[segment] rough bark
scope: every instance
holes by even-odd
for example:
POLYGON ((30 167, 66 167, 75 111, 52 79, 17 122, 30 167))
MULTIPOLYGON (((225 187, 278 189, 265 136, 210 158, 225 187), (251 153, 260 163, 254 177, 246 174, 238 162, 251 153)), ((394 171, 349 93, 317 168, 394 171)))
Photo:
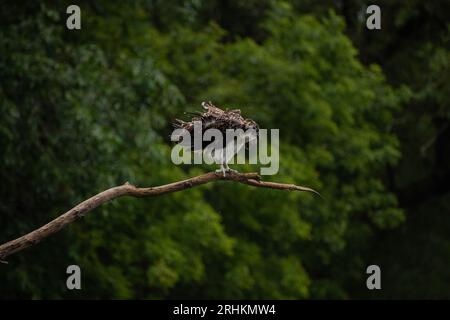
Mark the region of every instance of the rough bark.
POLYGON ((224 177, 221 173, 211 172, 202 175, 160 186, 144 188, 139 188, 128 183, 108 189, 84 201, 60 216, 41 227, 23 236, 0 245, 0 261, 6 263, 3 259, 12 254, 34 245, 49 236, 57 232, 67 225, 73 222, 107 201, 125 196, 140 197, 147 197, 156 196, 183 190, 218 180, 225 180, 232 181, 258 187, 296 191, 306 191, 318 194, 317 192, 309 188, 295 185, 261 181, 259 175, 255 173, 240 173, 230 172, 224 177))

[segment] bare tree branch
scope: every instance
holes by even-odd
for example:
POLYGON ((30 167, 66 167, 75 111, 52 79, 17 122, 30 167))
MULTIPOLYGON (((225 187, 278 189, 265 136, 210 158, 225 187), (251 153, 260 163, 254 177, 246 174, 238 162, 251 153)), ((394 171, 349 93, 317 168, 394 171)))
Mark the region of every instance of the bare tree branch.
POLYGON ((284 190, 305 191, 316 193, 320 196, 317 192, 309 188, 295 185, 260 181, 259 175, 255 173, 240 173, 230 172, 224 177, 221 173, 211 172, 205 174, 180 181, 156 187, 142 188, 135 187, 127 182, 123 185, 108 189, 82 202, 76 206, 45 225, 23 236, 16 239, 0 245, 0 262, 6 263, 3 259, 12 254, 34 245, 49 236, 57 232, 70 223, 82 217, 87 213, 104 203, 123 196, 142 197, 147 197, 156 196, 183 190, 218 180, 226 180, 233 181, 257 187, 261 187, 284 190))

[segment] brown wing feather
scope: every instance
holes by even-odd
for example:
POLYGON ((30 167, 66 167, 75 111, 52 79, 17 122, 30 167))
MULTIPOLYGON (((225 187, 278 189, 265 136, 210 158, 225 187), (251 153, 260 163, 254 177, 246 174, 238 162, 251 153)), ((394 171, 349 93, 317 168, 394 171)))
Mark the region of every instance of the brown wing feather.
POLYGON ((174 125, 174 126, 178 128, 183 128, 192 133, 193 127, 193 123, 196 121, 202 121, 202 129, 205 130, 212 128, 215 128, 221 131, 225 132, 226 129, 233 129, 242 128, 246 125, 246 121, 241 115, 241 111, 238 109, 234 109, 227 111, 225 111, 209 102, 203 102, 202 107, 206 110, 202 113, 194 113, 196 116, 191 119, 191 121, 187 122, 180 120, 176 119, 174 125))

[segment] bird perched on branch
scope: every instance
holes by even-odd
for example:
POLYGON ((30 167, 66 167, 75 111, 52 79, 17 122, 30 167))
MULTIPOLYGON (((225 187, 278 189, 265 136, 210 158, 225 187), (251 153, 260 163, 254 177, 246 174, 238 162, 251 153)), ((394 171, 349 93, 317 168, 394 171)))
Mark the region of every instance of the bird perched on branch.
POLYGON ((185 148, 189 149, 194 152, 201 152, 211 143, 203 141, 198 145, 194 144, 195 134, 195 124, 201 124, 201 129, 202 133, 209 129, 217 129, 222 135, 222 137, 227 137, 227 129, 232 129, 238 134, 230 141, 227 139, 222 139, 222 149, 215 149, 212 155, 215 162, 220 164, 220 168, 215 172, 221 172, 225 176, 226 172, 232 171, 238 172, 229 168, 228 164, 233 157, 247 144, 251 142, 256 142, 258 137, 259 127, 254 120, 242 118, 240 109, 227 110, 223 110, 209 102, 202 102, 202 106, 205 111, 192 114, 196 115, 188 122, 176 119, 174 123, 174 127, 180 129, 185 129, 190 135, 190 141, 182 141, 181 135, 174 138, 176 142, 181 142, 185 148), (231 153, 226 151, 231 149, 231 153))

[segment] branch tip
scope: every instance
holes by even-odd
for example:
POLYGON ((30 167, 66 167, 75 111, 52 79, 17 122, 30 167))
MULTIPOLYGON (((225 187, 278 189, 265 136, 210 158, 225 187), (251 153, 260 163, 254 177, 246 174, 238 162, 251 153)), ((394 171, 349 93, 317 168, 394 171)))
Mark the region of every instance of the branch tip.
POLYGON ((113 199, 125 196, 140 197, 148 197, 161 195, 184 190, 214 181, 219 180, 225 180, 232 181, 256 187, 260 187, 273 189, 311 192, 316 194, 323 198, 318 192, 310 188, 296 185, 265 181, 261 181, 261 176, 256 173, 242 173, 230 171, 224 177, 221 173, 213 172, 207 173, 184 180, 175 182, 160 186, 145 188, 138 188, 126 181, 122 187, 114 187, 101 192, 94 196, 84 201, 45 225, 23 236, 0 245, 0 263, 7 264, 3 259, 12 254, 34 245, 49 236, 57 232, 66 226, 100 205, 113 199))

